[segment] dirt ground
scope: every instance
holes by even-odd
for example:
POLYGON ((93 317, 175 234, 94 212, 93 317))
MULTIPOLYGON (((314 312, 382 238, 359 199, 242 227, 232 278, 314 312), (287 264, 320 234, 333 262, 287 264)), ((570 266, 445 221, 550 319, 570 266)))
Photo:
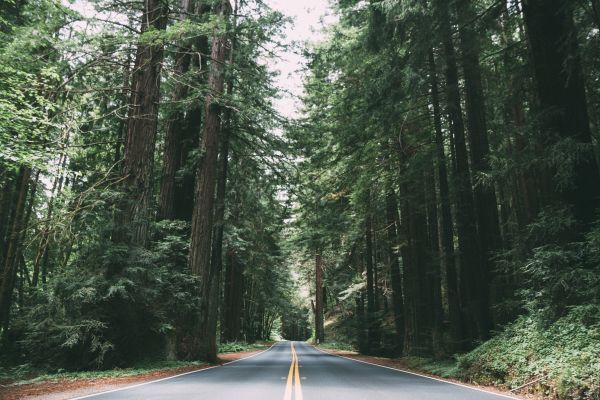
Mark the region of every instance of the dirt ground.
MULTIPOLYGON (((31 384, 0 386, 0 400, 64 400, 92 394, 116 389, 176 375, 188 372, 200 370, 211 367, 211 365, 207 364, 205 365, 184 367, 151 372, 134 376, 126 377, 85 379, 67 379, 56 381, 48 381, 38 382, 31 384)), ((263 350, 256 351, 225 353, 219 354, 220 363, 222 364, 250 356, 258 353, 263 350)))

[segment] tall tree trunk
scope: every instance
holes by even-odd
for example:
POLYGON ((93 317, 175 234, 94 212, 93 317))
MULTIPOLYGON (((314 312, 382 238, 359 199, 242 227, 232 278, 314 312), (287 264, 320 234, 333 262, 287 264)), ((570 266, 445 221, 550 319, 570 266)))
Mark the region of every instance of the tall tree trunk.
MULTIPOLYGON (((211 248, 212 244, 214 203, 217 163, 219 138, 221 129, 220 122, 221 109, 218 97, 223 94, 224 86, 224 68, 226 48, 226 36, 217 30, 212 43, 210 70, 208 84, 210 92, 205 99, 205 118, 201 140, 201 159, 198 166, 195 189, 195 204, 192 219, 191 242, 189 262, 193 274, 200 276, 201 283, 201 302, 196 350, 197 356, 208 361, 216 361, 217 354, 216 333, 217 324, 219 271, 214 271, 211 265, 211 248)), ((218 10, 219 19, 223 24, 232 11, 228 0, 222 0, 218 10)))
POLYGON ((10 234, 10 218, 12 210, 16 201, 14 198, 17 185, 16 181, 17 181, 16 177, 11 173, 8 172, 4 174, 2 185, 2 190, 0 193, 0 262, 4 259, 8 245, 8 242, 10 234))
MULTIPOLYGON (((477 32, 472 28, 473 22, 477 17, 469 1, 461 0, 458 5, 460 47, 462 54, 462 64, 464 73, 467 119, 471 168, 475 175, 484 175, 490 172, 489 158, 490 152, 487 128, 485 101, 483 90, 481 69, 479 60, 480 54, 480 45, 477 32)), ((481 322, 479 332, 479 339, 486 339, 491 329, 490 284, 492 278, 493 264, 491 260, 492 253, 501 247, 501 240, 496 192, 493 185, 476 183, 474 191, 475 209, 475 215, 477 219, 477 229, 482 257, 480 268, 474 268, 473 271, 477 284, 475 285, 479 315, 477 317, 481 322)))
POLYGON ((432 348, 435 355, 443 355, 443 317, 441 283, 441 267, 440 246, 438 224, 438 203, 435 180, 435 167, 432 159, 424 175, 427 221, 428 241, 429 245, 428 254, 429 266, 425 279, 429 292, 430 297, 427 302, 430 313, 429 317, 431 320, 431 338, 432 348))
POLYGON ((324 328, 323 298, 323 261, 320 252, 317 252, 315 259, 315 338, 318 343, 323 343, 325 339, 324 328))
POLYGON ((376 302, 376 287, 373 255, 373 217, 371 209, 370 191, 367 195, 368 199, 365 222, 365 256, 366 276, 367 312, 367 338, 369 353, 378 350, 380 345, 380 335, 378 325, 376 302))
POLYGON ((22 229, 24 228, 23 223, 24 213, 30 180, 31 169, 28 167, 21 167, 18 175, 17 184, 17 190, 18 196, 14 207, 8 240, 6 253, 2 265, 2 273, 0 276, 0 327, 3 331, 7 330, 9 326, 10 312, 12 304, 14 286, 19 262, 18 257, 20 251, 21 241, 20 243, 22 229))
POLYGON ((386 205, 386 216, 387 228, 386 228, 388 243, 388 251, 390 255, 390 278, 392 289, 392 300, 394 316, 395 337, 397 353, 402 351, 404 343, 404 317, 403 302, 402 279, 399 260, 400 255, 398 250, 401 245, 398 231, 399 227, 396 225, 399 221, 397 200, 391 183, 388 178, 385 197, 386 205))
MULTIPOLYGON (((151 219, 152 183, 158 112, 160 93, 161 71, 164 50, 162 44, 149 44, 140 42, 138 46, 132 80, 132 89, 128 119, 127 136, 124 153, 123 175, 124 179, 123 187, 126 193, 124 208, 121 212, 121 228, 126 231, 116 232, 116 241, 123 241, 138 246, 145 246, 147 241, 149 224, 151 219)), ((164 30, 166 26, 168 6, 161 0, 145 0, 141 31, 143 33, 153 29, 164 30)))
POLYGON ((238 259, 234 250, 231 248, 226 251, 227 259, 224 277, 224 293, 221 336, 221 340, 225 342, 229 342, 242 340, 241 323, 243 307, 243 266, 238 259))
POLYGON ((585 91, 576 33, 573 20, 574 1, 554 0, 525 0, 523 4, 524 17, 541 111, 542 124, 546 137, 545 147, 549 148, 566 144, 570 148, 561 150, 581 152, 567 165, 561 165, 554 167, 571 172, 567 181, 555 179, 556 189, 563 201, 572 208, 575 218, 580 225, 580 232, 584 232, 595 219, 595 211, 599 204, 600 192, 600 176, 593 151, 585 91))
POLYGON ((458 280, 454 255, 454 236, 450 195, 446 162, 439 96, 437 72, 433 48, 429 53, 431 96, 433 108, 433 116, 435 135, 435 142, 437 173, 437 178, 439 189, 439 201, 440 205, 439 224, 440 244, 442 256, 442 272, 447 300, 450 335, 450 352, 455 351, 463 336, 462 321, 460 311, 458 280))
MULTIPOLYGON (((357 337, 359 352, 364 354, 368 353, 365 317, 365 291, 361 288, 355 298, 355 328, 357 332, 357 337)), ((358 244, 355 244, 352 249, 350 257, 355 269, 358 276, 362 281, 364 270, 364 262, 361 257, 360 258, 356 248, 358 244)))
MULTIPOLYGON (((182 138, 184 127, 182 121, 184 118, 184 112, 178 108, 178 104, 186 95, 188 91, 188 87, 185 83, 178 81, 171 95, 171 101, 172 105, 175 109, 169 113, 166 124, 165 133, 165 140, 163 156, 163 169, 159 193, 158 216, 158 220, 169 219, 174 219, 176 174, 181 166, 181 154, 182 138)), ((175 60, 174 75, 180 77, 186 74, 189 69, 191 61, 191 43, 188 41, 181 46, 175 60)), ((193 11, 193 4, 192 0, 181 0, 180 8, 181 8, 180 20, 186 20, 193 11)))
MULTIPOLYGON (((218 171, 216 195, 214 230, 214 237, 212 247, 212 254, 211 263, 213 264, 212 268, 219 274, 222 269, 222 255, 225 212, 225 205, 228 173, 229 145, 229 137, 233 126, 231 107, 227 107, 223 114, 224 127, 221 131, 220 146, 221 148, 218 163, 218 171)), ((233 14, 233 31, 229 53, 229 66, 233 71, 234 53, 236 45, 236 38, 238 3, 237 0, 235 0, 233 14)), ((234 84, 233 76, 231 75, 227 84, 227 94, 229 98, 232 95, 234 84)), ((230 282, 238 280, 242 277, 230 276, 230 282)), ((230 293, 230 295, 237 296, 237 293, 230 293)), ((230 267, 229 271, 234 271, 230 267)))
POLYGON ((452 135, 454 139, 454 146, 456 161, 455 169, 456 203, 456 219, 460 256, 460 288, 461 308, 463 312, 463 319, 469 322, 469 331, 466 338, 466 345, 470 344, 473 339, 486 337, 489 324, 485 317, 488 305, 479 303, 477 293, 478 278, 480 274, 478 270, 482 262, 476 228, 474 210, 474 204, 465 138, 465 132, 461 106, 461 102, 455 49, 452 40, 452 34, 448 4, 445 0, 436 0, 436 10, 444 52, 446 79, 446 95, 452 135))

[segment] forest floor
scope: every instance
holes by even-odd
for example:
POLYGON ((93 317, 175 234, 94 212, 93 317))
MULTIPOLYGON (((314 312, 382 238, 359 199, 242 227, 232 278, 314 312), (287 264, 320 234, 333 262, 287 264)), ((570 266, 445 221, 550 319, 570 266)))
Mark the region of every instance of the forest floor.
MULTIPOLYGON (((69 399, 117 389, 127 386, 140 384, 189 372, 205 369, 214 365, 201 363, 186 366, 153 370, 140 370, 132 375, 120 376, 104 376, 100 375, 96 377, 64 377, 54 378, 50 376, 46 379, 30 383, 22 382, 0 386, 0 400, 58 400, 69 399)), ((219 354, 219 364, 227 363, 256 354, 263 350, 258 350, 232 352, 219 354)))
POLYGON ((482 385, 472 382, 467 383, 456 379, 446 378, 441 377, 420 369, 415 368, 407 363, 406 360, 372 356, 365 355, 349 350, 341 350, 318 346, 319 349, 330 354, 344 357, 382 366, 397 369, 405 372, 414 373, 421 375, 448 382, 483 390, 512 397, 516 399, 536 399, 531 395, 517 395, 509 391, 506 387, 498 386, 490 386, 482 385))

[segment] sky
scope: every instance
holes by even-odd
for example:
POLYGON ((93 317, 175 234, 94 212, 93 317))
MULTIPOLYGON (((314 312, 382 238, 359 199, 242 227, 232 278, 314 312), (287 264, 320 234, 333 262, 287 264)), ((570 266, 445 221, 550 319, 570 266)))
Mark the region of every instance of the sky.
MULTIPOLYGON (((293 23, 288 25, 284 33, 284 44, 300 43, 307 41, 313 43, 325 40, 327 36, 323 28, 333 23, 335 19, 328 5, 328 0, 264 0, 267 5, 294 19, 293 23)), ((291 118, 298 117, 300 104, 299 98, 302 94, 303 75, 300 71, 306 62, 296 48, 278 52, 279 59, 270 64, 272 69, 281 73, 275 83, 284 91, 281 98, 275 102, 275 107, 283 116, 291 118)))

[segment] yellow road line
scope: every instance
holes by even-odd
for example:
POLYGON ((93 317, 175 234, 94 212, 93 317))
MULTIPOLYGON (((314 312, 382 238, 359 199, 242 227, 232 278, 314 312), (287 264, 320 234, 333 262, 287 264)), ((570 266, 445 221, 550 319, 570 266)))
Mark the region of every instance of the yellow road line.
POLYGON ((288 374, 285 393, 284 394, 284 400, 292 400, 292 389, 294 386, 294 400, 303 400, 303 397, 301 387, 301 381, 299 373, 298 360, 297 354, 294 347, 293 342, 291 344, 292 359, 288 374))
POLYGON ((295 400, 303 400, 303 398, 301 386, 301 380, 299 375, 298 358, 292 343, 292 349, 294 354, 295 360, 295 400))

